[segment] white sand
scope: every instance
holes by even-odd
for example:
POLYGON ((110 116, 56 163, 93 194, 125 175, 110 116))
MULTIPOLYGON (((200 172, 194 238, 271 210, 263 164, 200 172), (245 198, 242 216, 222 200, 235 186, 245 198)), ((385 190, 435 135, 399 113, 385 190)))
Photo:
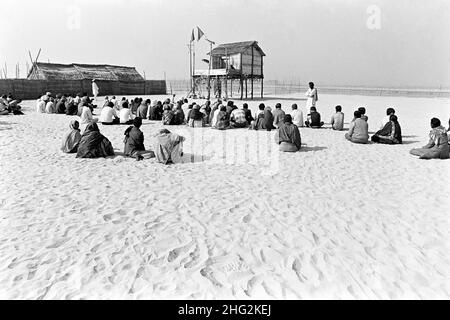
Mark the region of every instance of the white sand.
MULTIPOLYGON (((450 249, 449 186, 450 161, 422 161, 408 154, 409 149, 424 145, 427 141, 430 117, 436 116, 448 124, 450 99, 429 99, 326 95, 322 94, 317 108, 328 123, 335 105, 340 103, 346 116, 346 128, 356 106, 367 105, 370 129, 373 133, 387 106, 394 106, 402 126, 405 144, 397 146, 352 144, 343 139, 344 131, 301 129, 302 138, 307 147, 300 153, 279 155, 279 173, 272 175, 261 175, 261 170, 253 164, 217 164, 212 158, 189 164, 189 158, 197 153, 189 136, 185 145, 186 163, 166 166, 148 160, 140 162, 120 156, 106 159, 80 159, 59 152, 61 138, 72 116, 35 114, 33 100, 26 103, 26 116, 0 116, 0 298, 15 299, 175 298, 198 299, 213 298, 274 299, 323 298, 351 299, 450 298, 450 249)), ((100 127, 101 132, 109 138, 117 151, 122 152, 124 126, 100 127)), ((240 130, 228 130, 227 137, 250 136, 252 142, 268 133, 240 130)), ((145 121, 143 128, 148 148, 151 135, 162 126, 158 123, 145 121)), ((200 127, 195 132, 203 132, 205 141, 223 133, 200 127)), ((269 106, 281 101, 286 110, 295 100, 266 100, 269 106)), ((193 132, 182 127, 169 127, 173 132, 193 132)), ((259 102, 248 102, 254 110, 259 102)), ((304 101, 297 100, 304 113, 304 101)))

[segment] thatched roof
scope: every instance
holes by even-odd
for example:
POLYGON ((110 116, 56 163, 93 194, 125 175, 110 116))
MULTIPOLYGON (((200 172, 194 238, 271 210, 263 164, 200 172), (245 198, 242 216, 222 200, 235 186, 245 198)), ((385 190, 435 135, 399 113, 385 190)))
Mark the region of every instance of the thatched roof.
POLYGON ((230 54, 243 53, 249 48, 253 46, 256 50, 260 52, 261 56, 265 56, 265 54, 259 46, 257 41, 246 41, 244 42, 239 42, 223 44, 220 44, 209 53, 207 54, 211 54, 215 56, 232 55, 230 54))
POLYGON ((77 64, 63 64, 47 63, 38 62, 32 67, 27 79, 55 80, 90 80, 94 79, 99 80, 126 81, 144 81, 144 78, 138 73, 134 67, 117 66, 109 65, 99 65, 77 64))

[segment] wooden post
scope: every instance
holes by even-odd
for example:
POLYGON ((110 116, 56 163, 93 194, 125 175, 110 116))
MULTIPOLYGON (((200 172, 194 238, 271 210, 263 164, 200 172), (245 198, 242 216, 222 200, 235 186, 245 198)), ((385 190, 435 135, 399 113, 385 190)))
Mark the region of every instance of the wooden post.
POLYGON ((228 77, 226 74, 225 79, 225 99, 228 99, 228 77))
POLYGON ((248 89, 247 83, 247 81, 248 83, 247 78, 245 78, 245 97, 247 100, 248 96, 248 90, 247 87, 248 89))
POLYGON ((232 99, 233 96, 233 79, 230 79, 230 88, 231 90, 230 95, 232 99))
POLYGON ((210 80, 210 74, 212 58, 213 57, 212 52, 212 42, 210 42, 210 56, 208 70, 208 82, 207 80, 208 89, 207 100, 210 100, 210 93, 211 89, 210 80))
POLYGON ((251 69, 251 98, 253 101, 253 86, 254 70, 254 47, 252 44, 252 52, 251 69))
POLYGON ((240 92, 241 90, 240 95, 240 100, 244 99, 243 98, 243 79, 241 75, 240 82, 240 92))

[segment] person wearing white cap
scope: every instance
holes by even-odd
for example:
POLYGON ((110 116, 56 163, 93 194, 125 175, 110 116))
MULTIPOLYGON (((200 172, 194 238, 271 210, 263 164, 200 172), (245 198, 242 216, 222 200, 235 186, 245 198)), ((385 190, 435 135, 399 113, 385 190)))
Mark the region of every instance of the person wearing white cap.
POLYGON ((92 90, 94 97, 95 102, 97 99, 97 97, 99 93, 99 88, 95 81, 97 80, 95 79, 93 79, 92 82, 92 90))

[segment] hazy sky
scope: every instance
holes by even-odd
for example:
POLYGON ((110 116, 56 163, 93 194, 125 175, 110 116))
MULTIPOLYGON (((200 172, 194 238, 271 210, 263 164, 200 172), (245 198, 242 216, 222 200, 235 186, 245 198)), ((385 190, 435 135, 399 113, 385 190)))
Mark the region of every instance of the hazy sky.
MULTIPOLYGON (((187 46, 192 28, 199 26, 211 40, 221 43, 252 40, 257 40, 265 52, 264 69, 266 79, 282 79, 306 82, 313 80, 319 85, 387 86, 404 87, 450 87, 450 1, 446 0, 303 0, 85 0, 0 0, 0 67, 7 61, 10 77, 14 73, 15 63, 20 62, 23 70, 30 50, 35 54, 42 47, 40 61, 117 64, 135 66, 141 74, 145 70, 148 79, 162 79, 165 70, 168 79, 187 78, 189 73, 189 58, 187 46)), ((208 67, 202 61, 208 49, 208 44, 202 39, 197 45, 197 66, 208 67)))

